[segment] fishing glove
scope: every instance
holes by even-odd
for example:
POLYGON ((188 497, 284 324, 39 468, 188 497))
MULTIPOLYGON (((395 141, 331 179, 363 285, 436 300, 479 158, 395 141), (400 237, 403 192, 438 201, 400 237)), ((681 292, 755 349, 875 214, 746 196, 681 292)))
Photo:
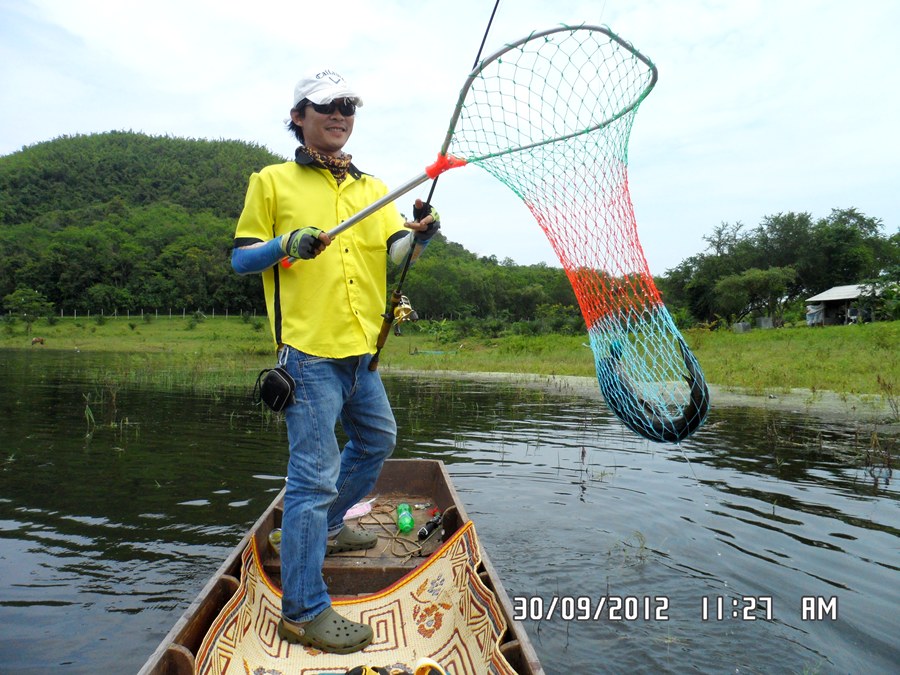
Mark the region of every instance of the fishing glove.
POLYGON ((313 227, 305 227, 291 232, 282 236, 281 247, 285 254, 291 258, 307 260, 312 259, 325 248, 325 244, 318 237, 323 231, 313 227))
POLYGON ((420 221, 430 214, 434 222, 428 225, 427 229, 423 231, 417 231, 414 236, 417 242, 428 242, 432 237, 440 228, 440 218, 438 212, 427 202, 423 202, 421 206, 413 206, 413 217, 415 221, 420 221))

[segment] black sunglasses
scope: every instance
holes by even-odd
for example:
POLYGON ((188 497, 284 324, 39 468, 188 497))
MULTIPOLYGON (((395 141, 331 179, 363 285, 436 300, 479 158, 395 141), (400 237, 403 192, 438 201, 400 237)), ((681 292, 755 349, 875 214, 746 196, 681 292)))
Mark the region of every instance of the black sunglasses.
POLYGON ((334 100, 327 104, 316 104, 309 101, 309 104, 317 113, 325 115, 332 115, 337 109, 344 117, 349 117, 355 115, 357 105, 351 100, 346 99, 334 100))

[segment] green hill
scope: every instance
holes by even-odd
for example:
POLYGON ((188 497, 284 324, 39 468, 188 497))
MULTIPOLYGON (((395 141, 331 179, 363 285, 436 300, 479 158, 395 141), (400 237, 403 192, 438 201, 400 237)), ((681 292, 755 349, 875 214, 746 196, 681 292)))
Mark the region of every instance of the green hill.
POLYGON ((236 277, 228 265, 235 220, 239 216, 249 175, 268 164, 285 160, 261 147, 237 141, 211 141, 149 136, 130 132, 113 132, 100 134, 58 138, 0 158, 0 299, 21 288, 37 291, 59 311, 118 311, 170 307, 195 309, 216 306, 238 309, 259 308, 259 280, 236 277))
MULTIPOLYGON (((16 291, 37 291, 58 312, 124 313, 144 310, 265 311, 258 277, 238 277, 229 265, 235 223, 241 211, 249 174, 269 164, 285 161, 262 147, 242 142, 153 137, 131 132, 114 132, 85 136, 61 137, 0 158, 0 302, 16 291)), ((518 320, 534 320, 543 306, 553 326, 583 327, 571 288, 562 269, 538 265, 520 267, 509 261, 481 258, 438 234, 404 286, 422 317, 496 317, 499 330, 518 320)))
POLYGON ((265 165, 284 160, 263 147, 236 141, 211 141, 149 136, 131 132, 111 132, 100 134, 64 137, 30 146, 17 153, 0 157, 0 225, 6 226, 27 223, 49 212, 78 210, 118 199, 127 206, 144 206, 162 201, 181 206, 190 213, 208 211, 217 216, 235 218, 239 215, 248 176, 265 165))

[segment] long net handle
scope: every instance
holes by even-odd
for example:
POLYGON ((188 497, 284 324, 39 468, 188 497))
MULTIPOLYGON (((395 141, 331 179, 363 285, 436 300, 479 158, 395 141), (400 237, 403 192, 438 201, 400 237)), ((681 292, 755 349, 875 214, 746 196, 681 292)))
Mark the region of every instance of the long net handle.
MULTIPOLYGON (((427 167, 424 172, 409 180, 384 196, 343 221, 327 232, 328 236, 333 238, 414 189, 430 179, 434 179, 443 172, 453 168, 465 165, 465 161, 459 160, 455 158, 439 157, 437 161, 427 167)), ((282 267, 290 267, 293 263, 293 259, 285 257, 282 261, 282 267)))
POLYGON ((427 170, 393 190, 386 195, 345 220, 326 233, 332 238, 366 218, 428 180, 429 176, 427 170))

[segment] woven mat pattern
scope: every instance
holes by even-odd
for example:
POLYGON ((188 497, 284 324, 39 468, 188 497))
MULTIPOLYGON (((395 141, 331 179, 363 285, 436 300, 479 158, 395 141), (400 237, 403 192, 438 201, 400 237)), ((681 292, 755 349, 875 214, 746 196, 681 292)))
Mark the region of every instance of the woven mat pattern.
POLYGON ((361 652, 349 655, 335 655, 283 641, 276 635, 281 609, 281 592, 262 571, 259 554, 253 542, 244 552, 240 586, 212 625, 197 654, 196 671, 202 675, 314 675, 343 674, 350 668, 360 665, 404 667, 411 672, 416 661, 424 656, 434 659, 451 675, 516 674, 500 652, 498 643, 508 629, 496 597, 479 579, 476 571, 481 561, 481 553, 473 523, 469 521, 426 562, 380 593, 356 600, 333 602, 338 612, 352 620, 369 624, 375 632, 374 642, 361 652))

